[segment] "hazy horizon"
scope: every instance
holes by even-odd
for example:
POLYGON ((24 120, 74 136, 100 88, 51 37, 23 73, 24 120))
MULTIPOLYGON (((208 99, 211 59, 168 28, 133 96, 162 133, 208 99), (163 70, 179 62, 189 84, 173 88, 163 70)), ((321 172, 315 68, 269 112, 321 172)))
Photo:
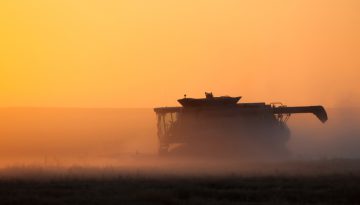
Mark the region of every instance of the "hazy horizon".
MULTIPOLYGON (((84 108, 0 108, 0 136, 0 165, 4 166, 9 165, 38 163, 43 164, 45 160, 49 165, 54 163, 87 165, 99 163, 110 166, 127 162, 127 160, 138 154, 157 156, 158 140, 156 133, 156 116, 154 111, 150 108, 139 109, 135 108, 102 108, 98 109, 84 108)), ((311 114, 295 114, 291 116, 288 125, 292 132, 292 136, 287 144, 294 156, 308 158, 360 158, 360 152, 357 148, 360 144, 360 131, 356 123, 360 120, 360 109, 336 108, 328 110, 329 121, 324 124, 311 114)))

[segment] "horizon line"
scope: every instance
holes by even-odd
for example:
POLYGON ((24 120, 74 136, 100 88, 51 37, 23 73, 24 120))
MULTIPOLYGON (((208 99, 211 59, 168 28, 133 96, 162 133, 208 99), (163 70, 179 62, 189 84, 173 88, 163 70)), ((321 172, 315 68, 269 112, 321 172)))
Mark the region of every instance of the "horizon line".
MULTIPOLYGON (((68 106, 0 106, 0 109, 153 109, 157 107, 90 107, 68 106)), ((347 108, 356 108, 360 109, 360 106, 333 106, 331 107, 325 107, 326 109, 347 108)), ((160 106, 163 107, 175 107, 173 106, 160 106)), ((180 107, 182 106, 177 106, 180 107)))
POLYGON ((22 108, 37 109, 41 108, 56 109, 153 109, 153 107, 90 107, 68 106, 0 106, 0 109, 7 109, 22 108))

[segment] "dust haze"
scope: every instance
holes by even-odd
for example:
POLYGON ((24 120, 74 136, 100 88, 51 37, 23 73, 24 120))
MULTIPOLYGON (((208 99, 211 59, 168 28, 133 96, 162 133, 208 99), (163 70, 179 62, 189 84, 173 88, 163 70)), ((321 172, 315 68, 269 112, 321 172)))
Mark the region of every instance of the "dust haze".
POLYGON ((352 165, 341 166, 349 159, 356 159, 360 157, 360 129, 358 125, 360 118, 360 108, 327 108, 329 119, 328 123, 322 124, 312 114, 301 114, 293 115, 288 122, 292 135, 287 145, 291 153, 291 163, 278 162, 274 164, 267 164, 265 168, 251 161, 237 161, 224 157, 211 159, 211 157, 201 158, 192 157, 186 158, 169 157, 165 158, 157 156, 158 142, 156 134, 156 116, 152 109, 130 109, 60 108, 0 108, 1 117, 0 132, 1 137, 0 148, 0 164, 2 173, 24 175, 24 168, 26 167, 26 173, 40 175, 42 168, 47 168, 47 173, 58 173, 62 172, 94 174, 100 172, 109 176, 119 171, 131 173, 174 174, 207 174, 257 173, 278 171, 281 166, 287 173, 312 172, 320 166, 329 172, 329 167, 338 171, 346 171, 358 169, 359 163, 349 163, 352 165), (314 160, 328 160, 316 165, 310 163, 314 160), (303 163, 303 167, 299 170, 299 164, 303 163), (300 163, 293 167, 295 161, 300 163), (341 158, 343 161, 336 161, 341 158))

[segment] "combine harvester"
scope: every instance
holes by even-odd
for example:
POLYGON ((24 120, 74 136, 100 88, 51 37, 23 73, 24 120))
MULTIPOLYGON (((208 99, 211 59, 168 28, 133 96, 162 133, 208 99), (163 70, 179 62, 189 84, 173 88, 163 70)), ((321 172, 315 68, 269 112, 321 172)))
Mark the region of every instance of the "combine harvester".
POLYGON ((259 103, 238 103, 241 97, 232 97, 226 96, 218 97, 214 97, 212 93, 205 93, 206 98, 195 99, 183 97, 185 98, 177 100, 183 107, 162 107, 154 109, 157 116, 157 133, 159 140, 159 155, 165 155, 175 152, 173 148, 177 145, 197 154, 220 154, 229 153, 239 155, 268 155, 287 155, 286 143, 291 135, 286 123, 291 114, 300 113, 313 113, 321 122, 325 123, 328 118, 325 109, 321 106, 312 106, 288 107, 279 103, 264 104, 263 102, 259 103))

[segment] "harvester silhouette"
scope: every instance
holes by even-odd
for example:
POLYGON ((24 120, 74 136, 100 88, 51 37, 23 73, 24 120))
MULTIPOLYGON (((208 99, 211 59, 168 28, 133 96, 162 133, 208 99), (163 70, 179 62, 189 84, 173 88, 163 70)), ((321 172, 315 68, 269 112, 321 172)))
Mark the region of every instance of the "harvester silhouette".
POLYGON ((206 152, 217 153, 237 150, 243 153, 272 153, 283 154, 287 152, 286 143, 291 135, 286 123, 291 114, 300 113, 313 113, 321 122, 325 123, 328 119, 327 114, 323 106, 307 106, 289 107, 279 103, 273 103, 267 104, 263 102, 257 103, 237 103, 242 97, 232 97, 226 96, 214 97, 212 93, 205 93, 206 97, 197 99, 185 97, 177 101, 183 106, 179 107, 165 107, 153 108, 157 116, 157 133, 159 141, 159 154, 164 155, 171 153, 171 148, 175 145, 179 144, 192 147, 196 150, 204 150, 200 148, 206 147, 206 152))

